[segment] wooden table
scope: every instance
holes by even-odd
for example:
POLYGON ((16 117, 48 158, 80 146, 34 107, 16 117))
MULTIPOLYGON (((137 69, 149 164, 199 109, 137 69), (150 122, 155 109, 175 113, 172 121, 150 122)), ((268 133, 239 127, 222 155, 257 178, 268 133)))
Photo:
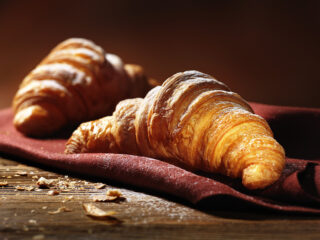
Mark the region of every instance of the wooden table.
POLYGON ((93 180, 71 176, 49 169, 6 156, 0 156, 0 182, 8 182, 7 186, 0 187, 0 239, 134 239, 273 239, 320 239, 320 217, 308 216, 287 215, 282 213, 259 211, 216 210, 192 206, 178 199, 157 194, 157 196, 144 193, 131 187, 107 183, 106 187, 102 189, 95 188, 96 184, 93 180), (49 189, 39 189, 36 184, 40 176, 49 179, 59 179, 69 183, 73 182, 76 187, 59 190, 60 194, 53 196, 48 195, 49 189), (108 219, 98 220, 87 216, 83 208, 83 203, 91 203, 104 210, 111 210, 116 211, 116 221, 108 219), (93 196, 105 194, 108 189, 120 189, 125 200, 106 202, 93 202, 93 196), (22 190, 31 186, 35 187, 32 191, 22 190), (66 207, 59 213, 54 212, 62 207, 66 207))

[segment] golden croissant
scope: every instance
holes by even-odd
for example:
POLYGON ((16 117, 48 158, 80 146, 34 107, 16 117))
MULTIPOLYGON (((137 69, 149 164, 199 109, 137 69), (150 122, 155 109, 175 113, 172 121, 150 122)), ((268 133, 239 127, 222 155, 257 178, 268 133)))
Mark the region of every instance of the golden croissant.
POLYGON ((15 112, 14 125, 20 132, 30 136, 47 136, 52 134, 64 127, 69 125, 73 125, 107 115, 115 106, 122 99, 134 97, 144 97, 149 89, 148 80, 140 66, 131 64, 123 64, 122 60, 117 56, 113 54, 106 54, 104 50, 91 41, 79 38, 71 38, 61 43, 53 49, 45 59, 33 70, 25 77, 13 100, 13 107, 15 112))
POLYGON ((175 159, 194 168, 214 173, 220 173, 235 178, 241 177, 243 185, 249 189, 261 189, 275 182, 280 176, 285 164, 285 153, 280 144, 273 138, 273 134, 267 122, 261 117, 255 114, 247 102, 237 94, 229 90, 227 86, 208 75, 195 71, 187 71, 173 75, 161 85, 151 90, 144 99, 140 98, 128 99, 120 102, 112 115, 98 120, 81 124, 68 141, 66 145, 65 153, 102 152, 124 153, 147 156, 162 159, 175 159))

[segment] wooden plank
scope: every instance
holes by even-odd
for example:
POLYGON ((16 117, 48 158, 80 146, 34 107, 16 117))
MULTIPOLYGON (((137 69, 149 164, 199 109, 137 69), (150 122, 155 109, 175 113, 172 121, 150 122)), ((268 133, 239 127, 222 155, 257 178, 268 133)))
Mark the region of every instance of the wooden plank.
POLYGON ((108 183, 104 189, 95 189, 96 182, 60 174, 41 168, 20 163, 11 159, 0 157, 0 182, 8 181, 8 186, 0 186, 0 239, 106 239, 226 239, 269 239, 273 237, 280 239, 320 239, 320 218, 313 216, 300 216, 275 213, 246 211, 207 209, 191 206, 183 201, 167 196, 156 196, 133 190, 128 186, 122 187, 108 183), (73 183, 75 187, 66 187, 66 191, 62 191, 57 185, 51 187, 59 190, 61 194, 54 196, 46 195, 50 189, 39 189, 36 184, 37 180, 35 176, 51 179, 59 179, 63 182, 73 183), (106 211, 110 210, 118 212, 115 217, 120 221, 98 220, 88 217, 83 209, 83 203, 92 203, 96 206, 106 211), (106 194, 109 189, 120 189, 126 201, 108 202, 93 202, 93 196, 106 194), (18 191, 16 186, 35 187, 34 191, 18 191), (68 211, 55 214, 49 214, 64 206, 68 211), (27 172, 27 176, 23 176, 22 172, 27 172))

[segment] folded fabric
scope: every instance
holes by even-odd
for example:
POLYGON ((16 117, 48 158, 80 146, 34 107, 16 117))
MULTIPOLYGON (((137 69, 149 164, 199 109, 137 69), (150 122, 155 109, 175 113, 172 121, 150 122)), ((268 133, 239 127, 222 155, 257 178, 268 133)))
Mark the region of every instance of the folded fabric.
POLYGON ((244 188, 238 179, 233 179, 217 174, 210 174, 198 172, 193 172, 163 161, 144 157, 121 154, 99 153, 73 154, 67 155, 63 153, 67 135, 63 134, 50 139, 41 139, 29 138, 16 131, 12 124, 13 114, 11 109, 0 110, 0 153, 8 154, 55 168, 62 169, 71 173, 78 173, 93 177, 108 179, 139 187, 169 194, 182 198, 196 204, 207 201, 214 205, 219 196, 228 197, 240 202, 244 202, 265 208, 281 211, 320 214, 320 145, 318 140, 320 136, 320 109, 274 106, 255 103, 250 103, 255 112, 265 118, 269 123, 277 139, 285 148, 287 156, 287 164, 280 179, 274 184, 265 189, 257 191, 250 191, 244 188))

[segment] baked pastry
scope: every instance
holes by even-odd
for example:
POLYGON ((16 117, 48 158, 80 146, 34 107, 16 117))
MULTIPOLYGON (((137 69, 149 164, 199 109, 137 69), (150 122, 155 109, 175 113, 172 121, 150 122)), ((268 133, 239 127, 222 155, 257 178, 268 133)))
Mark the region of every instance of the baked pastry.
POLYGON ((132 64, 124 64, 120 58, 113 54, 106 54, 104 50, 91 41, 79 38, 71 38, 61 43, 53 49, 45 59, 33 70, 25 77, 13 100, 13 108, 15 112, 14 125, 19 131, 29 136, 43 137, 48 136, 54 133, 58 130, 69 125, 77 125, 81 122, 90 120, 107 115, 112 112, 116 104, 122 99, 134 97, 144 97, 148 90, 150 89, 147 78, 144 73, 142 67, 132 64))
POLYGON ((68 141, 66 145, 65 153, 104 152, 123 153, 148 156, 160 159, 175 159, 196 169, 200 169, 208 172, 219 173, 235 178, 242 177, 242 184, 249 189, 261 189, 275 182, 280 176, 285 164, 285 152, 279 143, 273 138, 273 134, 267 122, 261 117, 255 114, 247 102, 237 94, 233 92, 224 84, 205 74, 195 71, 187 71, 173 75, 160 86, 153 88, 144 99, 138 98, 121 101, 112 115, 98 120, 81 124, 68 141))

